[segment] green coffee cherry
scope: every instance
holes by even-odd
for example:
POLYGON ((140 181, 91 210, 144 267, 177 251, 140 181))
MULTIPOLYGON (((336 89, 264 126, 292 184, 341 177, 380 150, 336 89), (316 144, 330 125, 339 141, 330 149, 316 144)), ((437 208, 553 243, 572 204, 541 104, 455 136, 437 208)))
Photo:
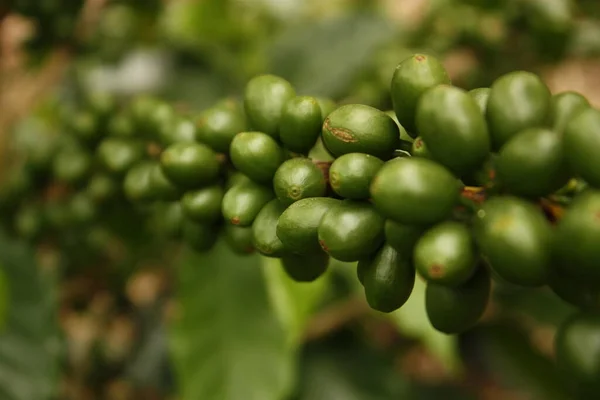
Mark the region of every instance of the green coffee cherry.
POLYGON ((386 243, 396 249, 399 253, 412 256, 414 247, 421 236, 427 230, 428 226, 411 225, 401 224, 388 219, 386 220, 384 228, 386 243))
POLYGON ((285 211, 286 207, 280 203, 278 199, 273 199, 263 207, 256 217, 252 225, 253 239, 253 244, 258 252, 265 256, 279 258, 283 256, 286 252, 283 244, 277 235, 277 227, 280 215, 285 211))
POLYGON ((600 239, 600 226, 597 221, 600 214, 600 191, 588 189, 575 197, 556 226, 553 250, 562 266, 565 267, 564 272, 578 281, 590 284, 600 285, 600 271, 597 266, 600 261, 600 246, 597 245, 600 239))
POLYGON ((563 133, 567 125, 577 114, 590 107, 589 101, 585 97, 578 93, 570 91, 566 91, 554 95, 551 99, 551 106, 549 114, 550 121, 549 123, 552 130, 558 133, 563 133))
POLYGON ((528 128, 543 126, 547 120, 550 109, 551 93, 542 80, 535 74, 524 71, 516 71, 501 76, 492 84, 487 106, 486 115, 491 137, 493 150, 499 150, 511 137, 528 128))
POLYGON ((224 188, 225 190, 229 190, 231 187, 244 183, 248 182, 252 182, 252 180, 245 175, 239 172, 235 171, 236 172, 231 172, 226 181, 224 188))
POLYGON ((110 176, 104 173, 97 173, 90 178, 87 185, 86 192, 95 202, 99 203, 103 203, 110 199, 114 198, 118 194, 120 189, 118 183, 110 176))
POLYGON ((471 173, 481 166, 488 157, 490 152, 490 139, 485 118, 474 99, 464 90, 448 85, 439 85, 428 90, 421 95, 416 111, 416 123, 419 134, 427 145, 427 149, 435 160, 449 169, 459 177, 471 173))
POLYGON ((360 261, 357 267, 363 282, 366 300, 371 308, 378 311, 386 313, 390 313, 398 309, 404 305, 410 296, 414 287, 415 279, 415 271, 406 255, 398 253, 395 249, 388 245, 384 245, 380 250, 370 257, 360 261))
POLYGON ((446 286, 430 282, 426 285, 425 296, 425 308, 430 323, 437 330, 446 334, 457 334, 465 332, 475 326, 482 316, 488 304, 491 288, 491 281, 490 276, 486 268, 480 266, 475 273, 468 281, 457 287, 446 286))
POLYGON ((147 120, 143 124, 144 127, 143 134, 147 138, 161 141, 163 139, 168 142, 178 119, 180 119, 171 105, 159 99, 154 106, 151 113, 147 116, 147 120))
POLYGON ((600 366, 598 362, 600 355, 600 344, 597 338, 600 331, 600 318, 597 313, 575 313, 560 325, 555 336, 555 344, 556 362, 560 373, 564 375, 577 391, 577 399, 594 398, 600 388, 598 377, 600 373, 600 366))
POLYGON ((169 146, 175 143, 186 142, 194 142, 197 136, 195 124, 190 119, 183 117, 175 117, 170 123, 166 123, 158 129, 157 135, 158 141, 165 146, 169 146))
POLYGON ((273 185, 275 194, 281 203, 285 206, 289 206, 294 202, 303 198, 314 197, 323 197, 326 193, 327 187, 325 178, 320 168, 315 165, 310 159, 302 158, 295 158, 286 161, 279 166, 273 178, 273 185))
POLYGON ((179 199, 181 196, 181 192, 180 188, 173 184, 165 175, 161 165, 156 161, 153 165, 150 175, 150 184, 154 199, 158 200, 171 201, 179 199))
POLYGON ((136 136, 136 130, 133 122, 130 116, 124 113, 120 113, 113 116, 110 120, 107 127, 108 133, 111 137, 130 138, 136 136))
POLYGON ((475 237, 479 248, 485 258, 490 264, 495 273, 509 283, 527 287, 534 287, 541 286, 547 283, 549 270, 551 263, 551 249, 552 233, 550 224, 540 210, 527 201, 508 196, 499 196, 487 200, 477 214, 474 224, 475 237))
POLYGON ((329 256, 325 253, 318 251, 308 255, 289 254, 284 256, 281 258, 282 266, 288 275, 294 280, 298 282, 312 282, 319 278, 327 271, 329 264, 329 256))
POLYGON ((182 210, 185 216, 190 219, 200 223, 210 223, 215 222, 221 218, 221 212, 224 190, 220 185, 216 184, 204 188, 186 192, 181 199, 182 210))
POLYGON ((486 114, 487 106, 488 101, 491 90, 490 88, 477 88, 469 91, 468 93, 473 99, 484 116, 486 114))
POLYGON ((600 153, 600 138, 598 134, 600 127, 600 111, 592 108, 587 108, 575 116, 566 126, 563 137, 564 151, 565 157, 568 165, 571 170, 582 178, 589 184, 594 187, 600 187, 600 153))
POLYGON ((429 159, 433 159, 433 157, 422 137, 418 136, 414 140, 412 144, 411 151, 410 151, 412 156, 417 157, 425 158, 429 159))
POLYGON ((477 264, 477 257, 474 240, 472 239, 470 230, 463 224, 451 221, 438 224, 426 231, 416 244, 414 248, 414 264, 418 273, 429 282, 449 286, 457 286, 466 282, 475 272, 477 264))
POLYGON ((182 142, 173 144, 166 148, 162 153, 160 157, 160 162, 163 170, 168 179, 178 186, 185 188, 199 188, 213 183, 218 177, 221 168, 215 152, 207 146, 199 143, 182 142))
POLYGON ((170 238, 177 239, 181 237, 185 219, 180 202, 176 201, 167 204, 159 211, 161 219, 160 223, 161 232, 170 238))
POLYGON ((252 232, 252 226, 240 226, 228 224, 225 224, 224 231, 224 235, 226 243, 227 243, 232 251, 238 254, 250 254, 254 252, 252 232))
POLYGON ((224 195, 222 202, 222 216, 233 225, 246 226, 250 226, 264 205, 268 203, 274 196, 271 189, 253 182, 237 185, 229 189, 224 195))
POLYGON ((279 130, 280 140, 286 148, 293 152, 301 154, 307 154, 314 146, 321 132, 323 118, 320 105, 316 98, 308 96, 299 96, 289 100, 285 105, 282 112, 279 130))
POLYGON ((94 144, 101 138, 103 133, 100 128, 98 119, 91 111, 80 111, 69 117, 68 128, 71 134, 73 134, 80 142, 88 144, 94 144))
POLYGON ((262 132, 274 138, 278 138, 279 134, 279 128, 282 112, 287 101, 295 97, 296 93, 291 84, 281 77, 266 74, 254 77, 247 83, 244 94, 244 109, 249 122, 252 129, 262 132))
POLYGON ((89 175, 92 169, 92 159, 90 155, 86 150, 75 147, 67 147, 69 148, 62 149, 56 156, 53 162, 53 174, 56 180, 71 184, 78 184, 83 182, 89 175))
POLYGON ((451 173, 441 166, 430 160, 415 157, 403 159, 397 159, 387 162, 379 171, 373 180, 370 190, 372 200, 377 209, 386 217, 400 223, 407 224, 422 225, 436 223, 448 217, 459 200, 461 186, 459 182, 451 173))
POLYGON ((399 123, 405 128, 412 137, 417 137, 417 129, 415 117, 418 102, 422 94, 427 90, 440 84, 451 84, 450 79, 443 65, 436 58, 422 54, 416 54, 411 57, 401 62, 395 69, 391 85, 391 94, 393 106, 399 123))
POLYGON ((228 153, 232 140, 238 133, 246 131, 248 127, 246 122, 246 118, 241 105, 231 99, 201 113, 196 121, 197 131, 197 139, 201 142, 206 144, 217 152, 224 153, 228 153))
POLYGON ((134 165, 144 158, 145 150, 141 141, 135 139, 123 138, 107 138, 102 141, 97 148, 97 156, 102 166, 109 172, 116 175, 124 175, 134 165))
POLYGON ((154 167, 154 163, 147 161, 138 164, 130 169, 124 177, 123 186, 124 193, 129 200, 135 203, 153 200, 154 196, 154 190, 151 181, 151 177, 154 167))
POLYGON ((152 125, 152 116, 162 103, 161 101, 153 97, 147 95, 143 95, 133 99, 129 106, 129 113, 136 129, 139 133, 139 136, 151 137, 150 136, 149 132, 153 132, 156 127, 152 125))
POLYGON ((85 192, 78 192, 69 200, 68 205, 67 204, 70 220, 77 225, 84 225, 92 222, 98 217, 98 211, 94 202, 85 192))
POLYGON ((389 159, 399 144, 399 129, 395 122, 385 113, 373 107, 357 104, 351 104, 340 107, 328 115, 323 124, 322 133, 323 142, 328 151, 336 157, 351 153, 366 153, 385 160, 389 159))
POLYGON ((350 153, 337 158, 331 165, 329 171, 329 181, 332 188, 338 195, 348 199, 367 199, 370 197, 369 188, 374 177, 385 162, 374 156, 362 153, 350 153))
POLYGON ((530 128, 515 135, 500 150, 496 163, 496 169, 498 180, 507 190, 516 195, 527 197, 541 197, 552 193, 562 187, 568 182, 570 175, 564 159, 563 143, 561 135, 551 130, 542 128, 530 128))
POLYGON ((205 224, 194 222, 186 219, 183 224, 182 236, 184 241, 189 247, 197 252, 205 252, 211 249, 214 245, 218 237, 218 227, 212 224, 205 224))
POLYGON ((243 132, 236 135, 231 143, 230 150, 230 158, 235 168, 256 182, 265 183, 270 183, 277 169, 284 162, 284 152, 277 142, 267 134, 259 132, 243 132))
POLYGON ((337 260, 348 262, 357 261, 376 252, 383 243, 384 239, 384 218, 380 216, 370 204, 351 200, 346 200, 326 211, 320 223, 318 229, 318 235, 319 243, 324 251, 337 260))
POLYGON ((325 213, 331 208, 339 204, 339 200, 324 197, 322 198, 308 198, 297 201, 288 207, 281 215, 278 222, 276 230, 276 234, 286 248, 293 252, 300 254, 310 254, 314 252, 322 252, 318 237, 318 229, 321 221, 325 213))

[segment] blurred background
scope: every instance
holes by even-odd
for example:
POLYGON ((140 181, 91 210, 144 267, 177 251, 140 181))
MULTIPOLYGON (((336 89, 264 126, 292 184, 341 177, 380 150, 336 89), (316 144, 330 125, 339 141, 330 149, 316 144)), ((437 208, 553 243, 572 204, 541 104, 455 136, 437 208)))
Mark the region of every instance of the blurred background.
POLYGON ((147 221, 137 214, 115 209, 96 218, 103 222, 71 227, 68 213, 86 213, 80 208, 54 208, 52 191, 45 193, 53 223, 64 228, 55 240, 33 241, 29 235, 39 221, 15 200, 15 193, 26 193, 22 153, 44 166, 54 156, 51 141, 63 128, 62 115, 77 108, 83 93, 105 93, 123 101, 141 94, 152 94, 189 113, 197 113, 228 97, 239 97, 247 81, 256 74, 269 72, 287 78, 301 94, 329 97, 340 103, 364 103, 387 111, 392 108, 388 89, 396 64, 417 51, 442 58, 454 84, 469 89, 489 86, 499 74, 521 69, 541 74, 553 92, 576 90, 600 107, 600 2, 596 0, 11 0, 0 3, 0 176, 4 184, 0 198, 6 231, 21 234, 0 236, 0 400, 66 399, 228 400, 569 399, 568 387, 553 364, 553 339, 557 324, 575 310, 546 289, 526 290, 498 285, 481 325, 465 334, 452 337, 433 331, 424 312, 423 285, 419 280, 410 301, 389 316, 369 310, 352 265, 334 262, 327 274, 312 284, 295 284, 273 260, 236 254, 220 243, 207 255, 194 254, 163 236, 169 213, 156 213, 163 219, 147 221))

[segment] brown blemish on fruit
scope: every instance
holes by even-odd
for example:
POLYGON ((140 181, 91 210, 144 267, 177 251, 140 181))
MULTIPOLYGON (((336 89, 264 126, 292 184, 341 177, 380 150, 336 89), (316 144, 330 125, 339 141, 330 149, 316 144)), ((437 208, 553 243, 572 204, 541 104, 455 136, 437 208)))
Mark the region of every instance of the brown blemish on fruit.
POLYGON ((355 137, 350 130, 343 128, 334 128, 330 126, 330 121, 327 117, 324 124, 324 128, 328 131, 334 136, 340 140, 346 143, 355 143, 359 141, 355 137))
POLYGON ((440 278, 444 276, 444 271, 443 266, 442 266, 438 264, 434 264, 430 266, 429 271, 429 275, 433 278, 440 278))
POLYGON ((236 216, 236 217, 231 218, 230 221, 233 225, 239 225, 240 221, 240 218, 236 216))
POLYGON ((300 198, 302 195, 302 191, 299 187, 295 186, 292 186, 288 192, 289 197, 296 200, 300 198))
POLYGON ((334 172, 330 174, 330 183, 332 188, 337 189, 340 187, 341 183, 339 178, 339 174, 335 172, 334 172))
POLYGON ((419 138, 415 142, 415 146, 416 148, 420 148, 423 147, 423 140, 419 138))
POLYGON ((329 249, 323 240, 319 240, 319 243, 321 247, 325 252, 329 252, 329 249))
POLYGON ((329 172, 332 162, 328 161, 313 161, 313 162, 321 171, 323 176, 326 183, 327 184, 329 184, 329 172))
POLYGON ((155 158, 161 155, 162 151, 162 148, 156 143, 155 143, 152 142, 147 145, 147 153, 150 157, 155 158))
POLYGON ((421 62, 426 60, 426 56, 422 55, 416 55, 415 58, 416 61, 421 62))

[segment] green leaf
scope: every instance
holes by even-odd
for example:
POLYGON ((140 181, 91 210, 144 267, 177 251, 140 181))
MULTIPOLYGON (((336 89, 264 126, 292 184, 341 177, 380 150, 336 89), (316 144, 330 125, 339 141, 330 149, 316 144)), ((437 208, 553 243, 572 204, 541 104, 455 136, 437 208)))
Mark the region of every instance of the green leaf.
POLYGON ((307 324, 316 308, 323 299, 324 295, 329 287, 329 272, 326 273, 316 281, 308 283, 299 283, 291 279, 287 274, 281 265, 280 260, 272 258, 263 258, 263 271, 265 276, 268 292, 273 306, 281 323, 287 332, 288 342, 291 346, 296 346, 299 344, 307 324))
POLYGON ((273 45, 270 51, 270 72, 286 77, 297 88, 298 92, 314 95, 337 97, 343 94, 356 76, 371 64, 371 58, 379 46, 392 39, 396 31, 390 21, 376 14, 363 13, 347 15, 337 18, 308 23, 304 21, 287 29, 273 45))
POLYGON ((397 326, 400 332, 409 337, 420 340, 425 346, 431 354, 435 356, 444 366, 449 374, 459 375, 462 371, 458 346, 458 338, 454 335, 447 335, 439 332, 432 327, 428 319, 425 308, 425 284, 422 279, 417 277, 413 291, 408 301, 398 310, 390 314, 397 326))
POLYGON ((300 385, 294 400, 371 400, 408 399, 407 395, 410 389, 408 383, 394 368, 393 355, 380 353, 357 338, 347 338, 345 332, 335 336, 323 343, 312 344, 307 347, 303 358, 300 385))
POLYGON ((288 345, 286 334, 271 307, 261 269, 261 258, 255 255, 247 256, 235 255, 221 239, 209 253, 199 254, 186 249, 177 269, 176 299, 178 304, 178 319, 171 328, 170 342, 180 400, 279 400, 287 396, 294 382, 294 354, 288 345))
POLYGON ((33 249, 7 238, 4 234, 0 234, 0 267, 4 272, 9 291, 8 303, 9 307, 4 329, 0 333, 0 398, 4 400, 40 400, 52 398, 56 392, 59 353, 61 349, 57 330, 57 307, 53 280, 38 270, 33 249))

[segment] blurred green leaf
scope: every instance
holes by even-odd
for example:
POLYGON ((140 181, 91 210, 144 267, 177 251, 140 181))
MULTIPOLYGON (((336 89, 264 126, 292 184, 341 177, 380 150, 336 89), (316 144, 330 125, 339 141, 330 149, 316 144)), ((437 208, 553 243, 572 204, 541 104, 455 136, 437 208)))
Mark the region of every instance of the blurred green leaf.
POLYGON ((378 47, 392 39, 396 31, 388 19, 376 14, 362 13, 308 23, 306 21, 290 27, 280 35, 270 49, 270 72, 284 77, 294 84, 298 92, 312 95, 336 97, 341 95, 348 89, 348 85, 353 83, 353 79, 371 64, 371 58, 378 47))
POLYGON ((533 347, 531 339, 525 331, 512 321, 507 320, 496 324, 478 328, 472 333, 478 337, 477 341, 481 351, 482 359, 493 376, 505 386, 527 391, 532 397, 549 400, 565 400, 569 398, 566 383, 552 361, 533 347))
POLYGON ((462 366, 459 353, 457 336, 451 335, 447 335, 437 331, 431 325, 428 319, 425 308, 425 284, 421 278, 417 277, 413 291, 408 301, 398 310, 390 314, 398 327, 399 331, 406 336, 421 341, 431 354, 435 356, 444 366, 449 373, 456 375, 462 373, 462 366))
POLYGON ((324 295, 329 287, 329 273, 325 274, 316 281, 309 283, 299 283, 291 279, 287 274, 281 265, 280 260, 271 258, 263 258, 263 271, 265 275, 267 289, 270 296, 271 302, 282 324, 286 329, 288 340, 291 345, 297 345, 301 339, 304 329, 315 309, 323 299, 324 295))
POLYGON ((410 388, 407 381, 394 370, 393 359, 386 354, 382 354, 355 338, 345 338, 338 335, 323 343, 312 344, 307 347, 302 364, 301 379, 297 395, 293 400, 374 400, 407 399, 410 388))
POLYGON ((8 304, 9 308, 6 323, 0 334, 0 398, 4 400, 17 400, 49 399, 56 395, 60 346, 57 327, 57 307, 54 289, 54 280, 39 271, 35 258, 34 250, 20 243, 6 238, 4 234, 0 234, 0 267, 4 272, 9 290, 8 304))
POLYGON ((295 377, 293 353, 288 345, 286 335, 270 305, 266 287, 261 270, 261 259, 257 256, 242 256, 234 254, 223 241, 219 241, 209 253, 199 254, 187 249, 177 268, 176 298, 178 303, 178 319, 171 328, 170 343, 181 400, 278 400, 286 397, 295 377))

